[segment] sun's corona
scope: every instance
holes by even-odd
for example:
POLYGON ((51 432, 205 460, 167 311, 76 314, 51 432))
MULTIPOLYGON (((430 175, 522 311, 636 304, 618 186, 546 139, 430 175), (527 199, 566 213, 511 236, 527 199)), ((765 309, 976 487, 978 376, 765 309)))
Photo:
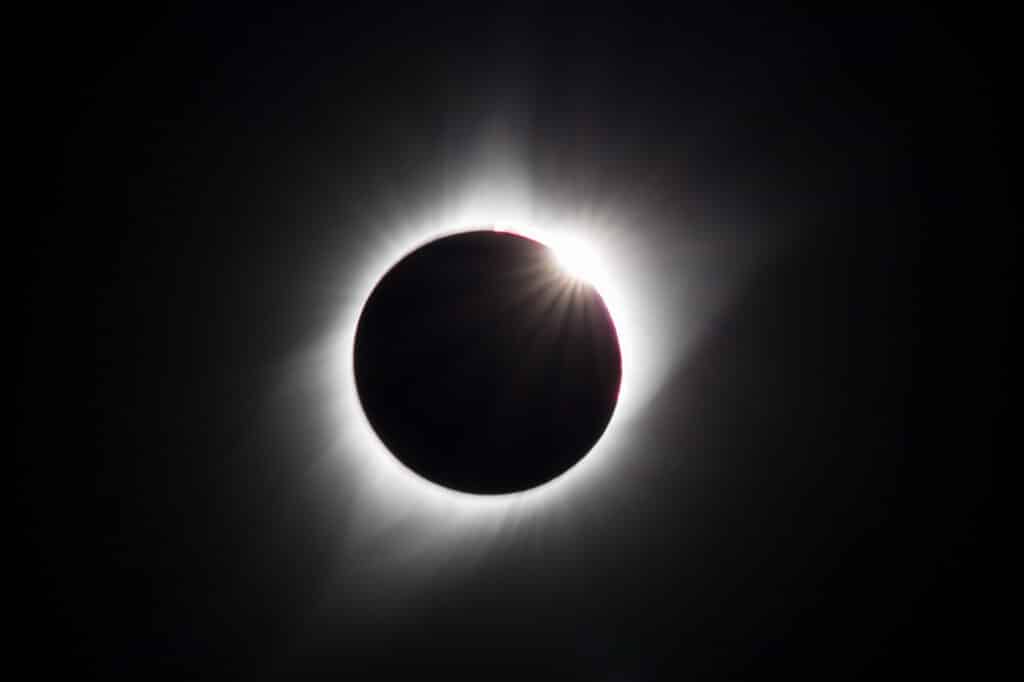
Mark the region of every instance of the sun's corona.
POLYGON ((346 297, 327 348, 330 353, 329 413, 339 478, 350 483, 357 498, 350 500, 381 528, 411 522, 425 534, 421 539, 427 552, 501 527, 514 519, 519 524, 574 502, 598 480, 615 474, 624 463, 622 453, 628 449, 626 427, 657 386, 667 355, 656 331, 655 296, 632 273, 648 271, 650 256, 634 231, 622 229, 622 219, 589 208, 578 215, 535 203, 519 205, 500 194, 465 192, 452 203, 437 206, 383 228, 339 284, 346 297), (482 229, 516 233, 551 248, 551 276, 564 278, 568 288, 583 282, 593 287, 603 301, 615 330, 620 351, 621 373, 615 410, 604 433, 589 453, 565 474, 529 490, 497 495, 481 495, 445 488, 414 473, 393 455, 375 433, 359 401, 354 368, 355 335, 360 313, 383 275, 408 254, 441 237, 482 229))

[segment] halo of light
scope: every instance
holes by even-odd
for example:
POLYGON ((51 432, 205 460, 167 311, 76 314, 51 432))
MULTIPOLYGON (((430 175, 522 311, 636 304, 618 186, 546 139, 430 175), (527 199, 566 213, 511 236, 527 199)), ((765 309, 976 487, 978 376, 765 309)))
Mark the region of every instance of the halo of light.
POLYGON ((322 418, 329 439, 326 452, 338 503, 345 506, 345 541, 350 550, 379 560, 361 563, 377 582, 387 571, 426 570, 485 552, 490 543, 567 520, 581 511, 580 502, 595 491, 608 489, 604 481, 620 480, 636 439, 630 428, 673 369, 695 332, 686 324, 692 315, 686 289, 665 289, 665 274, 680 272, 680 256, 657 246, 650 238, 650 225, 641 216, 583 201, 570 205, 538 201, 517 174, 497 174, 464 184, 442 200, 407 211, 396 220, 393 213, 367 216, 369 240, 347 255, 348 263, 332 286, 344 297, 336 300, 336 314, 310 368, 324 392, 322 418), (487 228, 518 233, 550 246, 557 255, 582 244, 589 250, 585 275, 604 299, 616 329, 623 364, 617 405, 605 432, 589 453, 561 476, 529 490, 499 495, 477 495, 448 489, 420 477, 399 461, 380 441, 362 410, 355 385, 353 355, 356 325, 363 305, 382 276, 404 256, 430 241, 459 232, 487 228))

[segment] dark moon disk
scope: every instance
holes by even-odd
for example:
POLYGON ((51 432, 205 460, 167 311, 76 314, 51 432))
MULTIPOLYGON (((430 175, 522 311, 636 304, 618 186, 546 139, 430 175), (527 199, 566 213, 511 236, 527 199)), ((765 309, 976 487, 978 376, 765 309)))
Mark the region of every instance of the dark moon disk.
POLYGON ((592 286, 560 270, 549 247, 520 235, 489 230, 466 232, 440 238, 413 251, 387 272, 369 296, 357 325, 354 352, 355 379, 362 407, 379 438, 400 461, 423 477, 448 488, 478 494, 497 494, 526 490, 556 478, 585 456, 601 437, 615 409, 621 376, 621 359, 615 327, 602 298, 592 286))

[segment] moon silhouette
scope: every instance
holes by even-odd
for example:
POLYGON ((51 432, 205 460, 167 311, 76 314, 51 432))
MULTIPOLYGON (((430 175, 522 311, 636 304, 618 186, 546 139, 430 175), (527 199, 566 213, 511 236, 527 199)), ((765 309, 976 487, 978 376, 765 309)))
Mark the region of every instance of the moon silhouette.
POLYGON ((478 494, 501 494, 527 490, 557 478, 582 459, 602 436, 615 409, 622 372, 621 357, 615 326, 605 303, 592 285, 561 268, 554 252, 543 243, 509 232, 481 230, 460 233, 435 240, 406 255, 384 275, 368 297, 357 323, 353 359, 358 396, 369 423, 386 447, 407 467, 429 481, 454 490, 478 494))

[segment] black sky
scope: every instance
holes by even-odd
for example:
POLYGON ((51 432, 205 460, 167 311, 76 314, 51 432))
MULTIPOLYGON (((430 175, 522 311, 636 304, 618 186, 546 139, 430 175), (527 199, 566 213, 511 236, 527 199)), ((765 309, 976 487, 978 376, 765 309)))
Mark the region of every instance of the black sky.
MULTIPOLYGON (((995 665, 1009 641, 996 622, 1004 601, 992 498, 997 432, 1008 424, 1010 276, 1015 257, 999 95, 1010 88, 1001 18, 912 8, 832 15, 717 4, 665 9, 483 6, 453 10, 366 6, 291 8, 177 3, 163 10, 80 10, 22 17, 17 109, 27 116, 8 133, 33 152, 18 169, 32 209, 8 250, 17 286, 15 533, 17 647, 38 669, 74 669, 78 678, 378 677, 399 674, 477 679, 528 674, 544 679, 751 679, 777 673, 852 680, 886 674, 979 673, 995 665), (444 186, 478 132, 494 122, 542 183, 626 193, 653 187, 661 226, 702 224, 712 238, 720 224, 757 245, 766 233, 790 246, 750 275, 702 340, 678 365, 641 418, 619 496, 580 512, 571 539, 558 529, 487 545, 451 580, 389 581, 390 597, 369 596, 345 577, 381 559, 338 547, 348 511, 331 518, 302 477, 315 437, 306 427, 316 399, 271 400, 282 363, 321 336, 334 318, 329 272, 355 264, 377 237, 365 210, 422 202, 444 186)), ((673 228, 650 234, 670 250, 673 228)))

